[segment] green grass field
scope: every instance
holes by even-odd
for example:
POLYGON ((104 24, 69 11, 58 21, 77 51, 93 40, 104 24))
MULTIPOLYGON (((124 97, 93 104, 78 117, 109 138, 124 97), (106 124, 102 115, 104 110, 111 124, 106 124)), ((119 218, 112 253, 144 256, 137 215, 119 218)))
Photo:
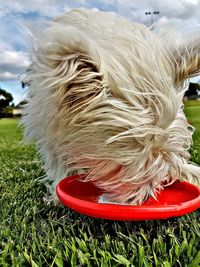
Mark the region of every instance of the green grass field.
MULTIPOLYGON (((53 204, 47 205, 43 200, 46 190, 44 185, 36 179, 44 174, 39 158, 36 153, 33 145, 26 146, 21 142, 22 134, 21 129, 17 127, 18 121, 10 119, 1 119, 0 124, 0 246, 0 266, 31 266, 35 267, 40 266, 99 266, 103 267, 110 266, 121 266, 152 267, 156 266, 169 267, 173 266, 196 267, 200 266, 200 211, 188 215, 163 221, 130 222, 117 222, 90 218, 78 214, 61 205, 55 206, 53 204)), ((194 135, 194 144, 191 150, 192 154, 192 160, 200 165, 200 106, 186 106, 185 111, 189 120, 197 129, 194 135)))

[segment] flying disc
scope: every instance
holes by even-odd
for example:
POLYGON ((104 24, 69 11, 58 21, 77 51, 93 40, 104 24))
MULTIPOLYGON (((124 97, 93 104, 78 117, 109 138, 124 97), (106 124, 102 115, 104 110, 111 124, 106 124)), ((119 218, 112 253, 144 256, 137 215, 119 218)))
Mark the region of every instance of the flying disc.
POLYGON ((83 181, 83 175, 78 175, 65 178, 58 183, 56 190, 58 197, 63 204, 75 211, 85 215, 100 218, 114 220, 146 220, 167 219, 167 218, 180 216, 194 211, 200 207, 200 188, 192 184, 182 181, 178 181, 166 187, 157 194, 157 199, 149 198, 142 206, 117 204, 97 203, 104 192, 92 183, 83 181))

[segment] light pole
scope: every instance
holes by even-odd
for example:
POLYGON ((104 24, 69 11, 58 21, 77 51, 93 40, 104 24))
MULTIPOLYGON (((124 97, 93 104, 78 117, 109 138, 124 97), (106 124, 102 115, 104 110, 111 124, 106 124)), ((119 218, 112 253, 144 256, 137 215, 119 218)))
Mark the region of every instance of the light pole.
POLYGON ((154 12, 145 12, 145 15, 151 15, 151 25, 153 25, 153 15, 157 15, 161 12, 157 11, 152 11, 154 12))

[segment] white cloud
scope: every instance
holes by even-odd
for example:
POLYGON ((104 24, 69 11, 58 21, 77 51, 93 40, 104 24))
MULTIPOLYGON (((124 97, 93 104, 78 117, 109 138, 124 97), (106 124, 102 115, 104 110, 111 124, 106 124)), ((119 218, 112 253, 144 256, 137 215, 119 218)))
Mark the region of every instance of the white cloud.
POLYGON ((11 80, 19 79, 18 78, 19 76, 23 71, 24 73, 29 63, 28 62, 28 58, 26 54, 26 53, 19 51, 19 52, 11 50, 0 50, 0 59, 1 57, 0 66, 0 81, 11 80))
POLYGON ((117 1, 115 0, 101 0, 99 1, 108 5, 115 5, 117 1))
POLYGON ((10 0, 3 1, 5 0, 0 0, 0 6, 3 11, 4 14, 9 14, 13 12, 17 12, 26 13, 31 12, 37 12, 42 15, 46 16, 50 16, 50 17, 58 15, 62 11, 65 6, 65 10, 68 5, 67 6, 67 1, 61 0, 36 0, 32 1, 22 0, 18 1, 10 0))
MULTIPOLYGON (((185 27, 192 29, 194 26, 199 24, 200 20, 200 0, 167 0, 163 1, 157 0, 134 0, 136 1, 128 0, 117 0, 115 6, 117 13, 126 17, 127 17, 133 21, 145 23, 147 26, 150 22, 150 16, 145 16, 145 12, 148 11, 152 12, 153 11, 158 11, 161 13, 157 16, 154 16, 154 21, 156 21, 163 17, 167 17, 168 21, 174 24, 175 20, 181 21, 183 28, 185 27)), ((106 2, 108 0, 100 0, 106 2)))
POLYGON ((17 78, 17 74, 14 74, 8 71, 4 72, 0 72, 0 79, 1 81, 12 80, 16 80, 17 78))
POLYGON ((12 64, 22 67, 24 67, 28 65, 28 62, 26 53, 13 51, 5 51, 4 53, 0 54, 1 60, 0 65, 1 67, 1 64, 5 64, 9 65, 12 64))

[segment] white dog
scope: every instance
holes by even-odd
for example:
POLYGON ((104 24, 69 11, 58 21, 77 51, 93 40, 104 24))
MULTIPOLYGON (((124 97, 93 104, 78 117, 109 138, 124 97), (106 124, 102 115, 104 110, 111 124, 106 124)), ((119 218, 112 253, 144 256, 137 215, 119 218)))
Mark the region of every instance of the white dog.
POLYGON ((26 139, 35 141, 44 161, 47 178, 54 181, 50 191, 55 194, 55 185, 63 178, 75 172, 86 173, 85 181, 92 181, 99 187, 104 189, 108 199, 121 203, 140 204, 150 196, 154 196, 158 190, 178 179, 192 181, 200 176, 200 168, 188 162, 193 129, 188 123, 183 112, 183 96, 186 89, 185 80, 192 76, 198 75, 200 66, 200 37, 192 37, 191 41, 180 42, 170 34, 156 34, 143 25, 132 23, 124 19, 106 13, 90 11, 81 9, 72 11, 54 20, 41 34, 35 41, 31 55, 31 66, 26 78, 30 83, 28 98, 28 103, 25 107, 23 121, 26 139))

